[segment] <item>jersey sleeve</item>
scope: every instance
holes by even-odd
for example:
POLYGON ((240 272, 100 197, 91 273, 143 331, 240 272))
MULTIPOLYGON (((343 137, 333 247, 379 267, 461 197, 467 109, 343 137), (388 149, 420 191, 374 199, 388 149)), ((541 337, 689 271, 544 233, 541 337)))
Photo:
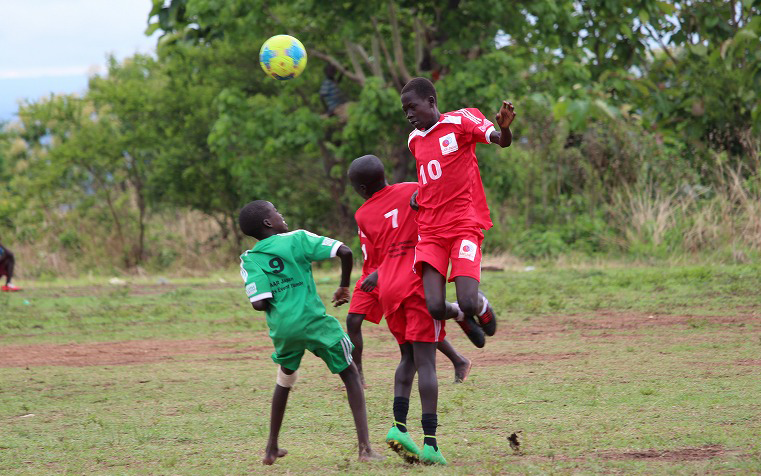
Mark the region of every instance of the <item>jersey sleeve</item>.
POLYGON ((320 236, 304 230, 300 230, 301 240, 305 257, 311 261, 320 261, 329 259, 335 257, 339 248, 342 244, 342 242, 324 236, 320 236))
POLYGON ((271 290, 269 281, 266 275, 263 271, 252 259, 248 258, 247 253, 241 256, 241 275, 243 279, 247 296, 252 303, 273 297, 271 290))
POLYGON ((495 130, 493 123, 487 119, 484 116, 478 108, 467 108, 458 111, 462 117, 461 126, 466 133, 471 136, 473 142, 482 143, 491 143, 490 136, 491 132, 495 130))

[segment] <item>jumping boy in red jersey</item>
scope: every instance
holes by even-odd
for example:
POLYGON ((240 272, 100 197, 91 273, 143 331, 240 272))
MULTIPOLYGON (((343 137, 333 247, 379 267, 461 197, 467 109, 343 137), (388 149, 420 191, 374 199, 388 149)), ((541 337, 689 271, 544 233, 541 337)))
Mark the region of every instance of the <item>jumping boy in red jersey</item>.
POLYGON ((387 184, 383 165, 377 157, 369 155, 354 160, 349 169, 349 178, 353 187, 366 201, 356 212, 355 217, 369 248, 383 257, 376 270, 380 301, 390 330, 400 346, 401 359, 395 373, 393 413, 395 422, 385 439, 390 447, 410 462, 422 462, 426 464, 447 464, 436 442, 438 387, 435 367, 437 346, 445 337, 445 323, 432 317, 427 310, 422 281, 412 270, 415 244, 417 240, 417 227, 413 219, 414 212, 409 206, 409 198, 418 185, 414 183, 387 184), (417 373, 422 412, 422 426, 424 433, 423 451, 418 449, 408 432, 406 422, 411 391, 415 373, 417 373))
MULTIPOLYGON (((354 346, 352 357, 360 373, 363 385, 366 388, 362 364, 363 342, 361 327, 364 321, 368 321, 374 324, 379 324, 383 316, 383 310, 379 300, 379 289, 377 285, 377 271, 379 260, 383 257, 381 253, 373 249, 364 232, 359 228, 360 245, 363 255, 363 263, 362 274, 355 284, 347 317, 347 332, 354 346)), ((445 339, 438 343, 438 348, 453 364, 455 371, 454 383, 460 383, 466 380, 472 366, 472 362, 457 351, 450 342, 445 339)))
POLYGON ((438 111, 435 86, 426 78, 414 78, 405 85, 401 93, 402 107, 407 119, 416 128, 409 134, 408 145, 415 158, 418 175, 418 189, 411 199, 411 205, 419 209, 416 219, 418 224, 420 239, 416 246, 415 267, 422 276, 428 310, 438 320, 454 318, 461 324, 471 340, 478 348, 485 344, 484 334, 492 336, 496 330, 495 316, 485 296, 479 291, 481 255, 482 231, 492 226, 475 153, 475 143, 493 143, 505 148, 512 143, 511 123, 516 118, 512 103, 504 101, 496 117, 499 130, 476 108, 468 108, 442 114, 438 111), (448 279, 455 282, 457 303, 445 302, 445 283, 450 260, 452 269, 448 279), (472 317, 478 316, 478 325, 472 317))

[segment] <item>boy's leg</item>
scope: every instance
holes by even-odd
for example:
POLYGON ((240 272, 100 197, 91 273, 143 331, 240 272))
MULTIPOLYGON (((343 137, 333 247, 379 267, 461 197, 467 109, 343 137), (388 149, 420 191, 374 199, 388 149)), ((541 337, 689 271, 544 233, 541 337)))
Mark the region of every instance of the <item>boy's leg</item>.
POLYGON ((496 330, 496 321, 494 317, 494 313, 485 296, 479 289, 479 281, 471 277, 463 276, 457 276, 454 279, 456 289, 458 306, 466 318, 477 316, 479 324, 487 335, 492 336, 496 330))
POLYGON ((270 432, 264 458, 262 462, 266 465, 271 465, 275 462, 277 458, 287 455, 287 450, 278 448, 278 438, 291 386, 295 383, 296 377, 295 371, 284 368, 280 366, 278 372, 279 372, 278 379, 273 396, 271 411, 270 432))
POLYGON ((363 339, 361 329, 361 325, 365 318, 365 314, 349 313, 347 316, 347 332, 354 347, 352 353, 352 357, 358 369, 363 386, 365 384, 362 365, 363 339))
POLYGON ((411 392, 416 370, 411 342, 400 344, 401 359, 395 373, 393 410, 394 422, 386 437, 386 441, 390 448, 405 459, 409 463, 418 463, 419 449, 410 436, 407 429, 407 417, 411 392))
POLYGON ((357 433, 359 450, 359 461, 370 461, 384 459, 372 450, 369 440, 369 433, 367 421, 366 404, 359 373, 354 363, 350 363, 348 367, 339 373, 339 374, 345 385, 350 406, 354 420, 357 433))
POLYGON ((421 401, 422 413, 421 423, 424 431, 424 446, 420 461, 427 464, 447 464, 445 460, 439 451, 436 441, 437 415, 438 387, 435 365, 437 342, 413 342, 413 355, 418 374, 418 384, 421 401))
POLYGON ((426 262, 422 262, 422 277, 427 307, 429 312, 434 319, 441 320, 451 319, 458 316, 459 310, 450 303, 446 302, 446 278, 434 267, 426 262))
POLYGON ((455 376, 454 383, 461 383, 466 380, 472 366, 472 362, 457 351, 449 341, 445 339, 437 343, 438 350, 444 354, 452 363, 455 369, 455 376))
POLYGON ((462 276, 458 276, 454 278, 456 290, 458 306, 465 316, 475 316, 479 311, 478 306, 479 298, 478 291, 480 282, 472 277, 462 276))

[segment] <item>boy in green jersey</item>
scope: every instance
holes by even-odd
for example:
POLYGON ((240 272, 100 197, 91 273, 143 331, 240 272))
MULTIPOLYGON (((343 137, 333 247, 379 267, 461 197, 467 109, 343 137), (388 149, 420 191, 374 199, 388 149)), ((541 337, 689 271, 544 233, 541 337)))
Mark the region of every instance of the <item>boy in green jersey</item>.
POLYGON ((276 349, 271 358, 279 366, 277 380, 272 402, 270 432, 263 464, 272 465, 278 457, 286 456, 287 451, 278 447, 278 437, 290 389, 296 381, 298 368, 306 349, 324 360, 332 373, 338 374, 344 382, 358 437, 360 462, 382 459, 370 446, 364 394, 359 373, 351 357, 353 345, 336 318, 327 315, 325 307, 317 293, 311 267, 312 261, 326 260, 338 256, 342 263, 341 282, 333 297, 336 306, 349 302, 349 282, 353 262, 351 249, 335 240, 313 234, 304 230, 289 232, 285 220, 270 202, 258 200, 245 205, 239 215, 239 225, 243 233, 259 240, 255 246, 241 255, 241 272, 248 298, 256 310, 265 311, 269 334, 276 349))

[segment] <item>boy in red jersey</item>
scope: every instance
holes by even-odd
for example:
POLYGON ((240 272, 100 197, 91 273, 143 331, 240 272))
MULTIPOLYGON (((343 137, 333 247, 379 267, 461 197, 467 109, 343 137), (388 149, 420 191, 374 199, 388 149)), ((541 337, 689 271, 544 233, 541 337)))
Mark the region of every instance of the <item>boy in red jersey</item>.
MULTIPOLYGON (((360 373, 363 385, 366 388, 362 364, 363 342, 361 327, 364 321, 368 321, 374 324, 379 324, 383 316, 383 310, 379 300, 379 289, 377 285, 378 275, 376 271, 378 267, 382 254, 372 249, 372 244, 368 242, 367 237, 362 230, 358 229, 363 259, 362 276, 357 280, 352 296, 347 321, 347 332, 354 346, 352 357, 360 373)), ((438 343, 438 348, 453 364, 455 371, 454 383, 460 383, 466 380, 472 366, 472 362, 457 351, 448 340, 444 339, 438 343)))
POLYGON ((515 117, 513 105, 505 100, 496 117, 499 130, 476 108, 468 108, 442 114, 438 111, 435 87, 427 78, 414 78, 405 85, 401 93, 402 107, 407 119, 416 128, 409 134, 408 145, 415 158, 418 175, 418 193, 412 196, 411 205, 418 207, 417 220, 420 238, 415 250, 415 268, 422 276, 428 310, 438 320, 454 318, 459 321, 473 343, 482 348, 485 342, 483 333, 492 336, 496 330, 496 320, 484 294, 479 291, 482 232, 492 226, 475 153, 475 143, 494 143, 506 148, 513 142, 510 126, 515 117), (450 280, 455 282, 457 303, 445 302, 446 275, 451 260, 450 280), (478 325, 472 317, 478 316, 478 325))
POLYGON ((376 156, 366 155, 353 161, 349 169, 349 178, 353 187, 366 201, 356 212, 355 217, 366 241, 367 249, 383 257, 376 270, 380 302, 390 330, 400 346, 401 359, 395 373, 393 414, 394 424, 385 438, 390 447, 410 462, 422 462, 426 464, 447 464, 436 443, 438 386, 435 367, 437 346, 445 337, 444 322, 435 319, 428 313, 421 278, 412 271, 415 244, 417 240, 417 227, 413 219, 414 212, 409 206, 409 198, 418 185, 414 183, 387 184, 383 165, 376 156), (407 431, 406 422, 414 374, 418 373, 418 384, 421 401, 424 436, 423 451, 419 450, 407 431))

